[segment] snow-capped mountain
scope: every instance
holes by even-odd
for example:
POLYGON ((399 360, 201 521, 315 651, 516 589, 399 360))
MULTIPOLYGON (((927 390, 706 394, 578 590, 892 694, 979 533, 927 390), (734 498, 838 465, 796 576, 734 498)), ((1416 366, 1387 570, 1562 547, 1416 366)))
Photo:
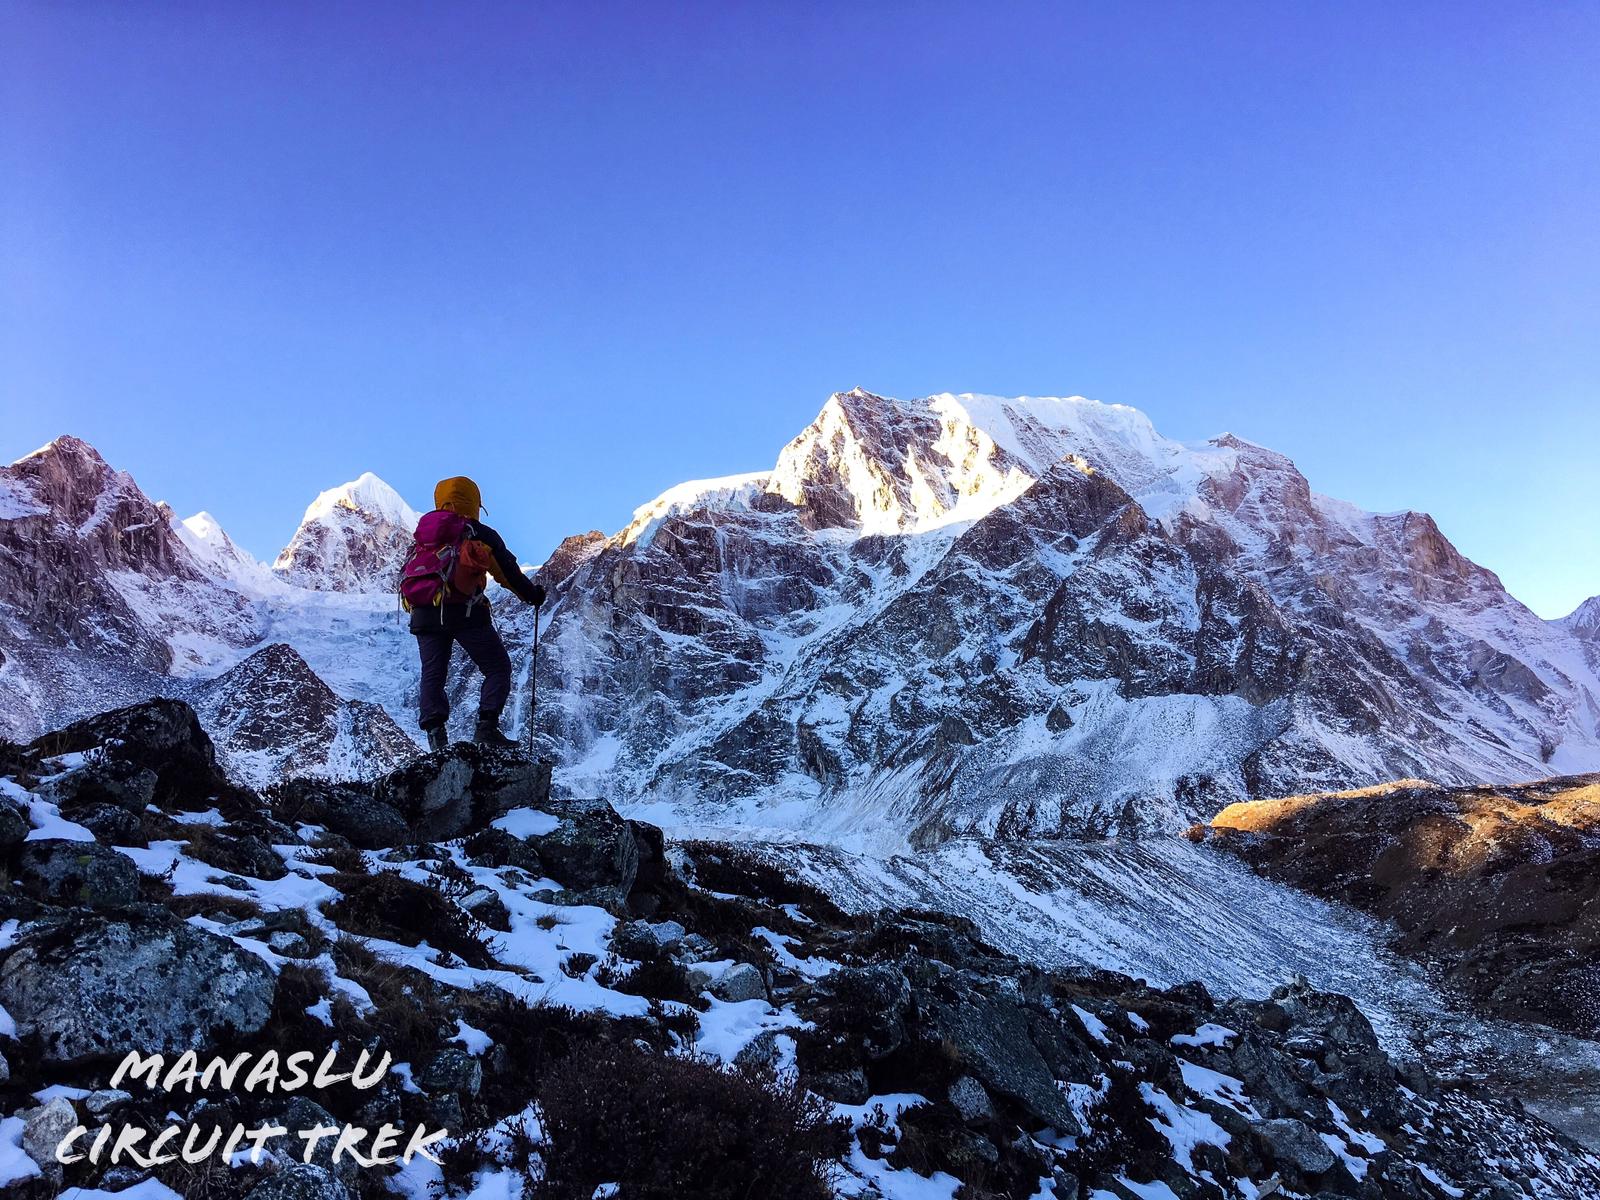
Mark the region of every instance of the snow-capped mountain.
POLYGON ((1581 645, 1591 668, 1600 673, 1600 596, 1595 596, 1586 601, 1570 614, 1560 621, 1561 626, 1569 632, 1581 645))
POLYGON ((214 577, 173 530, 170 510, 147 499, 127 473, 113 470, 88 443, 63 436, 0 471, 0 692, 0 736, 29 735, 63 713, 101 709, 160 690, 168 679, 210 675, 261 636, 253 604, 214 577))
POLYGON ((298 529, 277 558, 272 569, 289 584, 313 590, 343 592, 379 592, 394 589, 400 568, 410 548, 420 514, 409 507, 389 485, 368 471, 355 480, 321 493, 308 507, 298 529))
MULTIPOLYGON (((835 395, 768 470, 681 485, 642 505, 622 530, 568 537, 540 568, 551 595, 537 673, 539 748, 556 762, 557 794, 597 796, 674 832, 760 845, 760 858, 815 882, 852 912, 903 904, 971 917, 993 942, 1045 965, 1108 966, 1171 983, 1198 975, 1228 989, 1262 990, 1301 970, 1356 996, 1396 1038, 1437 1047, 1442 1066, 1492 1070, 1582 1136, 1592 1136, 1592 1044, 1464 1021, 1401 963, 1383 961, 1372 929, 1178 838, 1125 838, 1085 844, 1053 836, 1170 831, 1238 800, 1424 776, 1442 784, 1506 781, 1600 769, 1600 599, 1559 621, 1540 621, 1418 513, 1371 514, 1316 494, 1288 458, 1230 435, 1191 445, 1164 439, 1138 411, 1080 399, 886 398, 859 391, 835 395)), ((256 787, 288 776, 375 777, 414 753, 417 654, 390 587, 416 514, 372 475, 320 496, 273 569, 253 559, 205 512, 181 521, 80 441, 66 437, 0 472, 0 737, 18 740, 154 692, 190 700, 233 779, 256 787)), ((527 721, 532 611, 497 591, 491 598, 517 668, 509 732, 527 721)), ((460 661, 450 685, 458 732, 472 719, 478 677, 460 661)))
POLYGON ((211 513, 203 511, 187 518, 171 520, 173 530, 194 557, 211 576, 249 589, 260 590, 272 577, 269 570, 246 551, 236 545, 211 513))
MULTIPOLYGON (((1559 623, 1539 620, 1418 513, 1374 515, 1316 494, 1287 458, 1231 435, 1187 445, 1162 437, 1139 411, 1085 399, 950 396, 900 402, 858 390, 835 395, 767 471, 680 485, 641 507, 622 531, 568 538, 543 567, 553 595, 539 668, 539 735, 568 791, 609 796, 690 823, 736 823, 823 837, 934 841, 953 834, 1107 833, 1178 827, 1238 799, 1420 775, 1444 783, 1522 779, 1600 767, 1600 676, 1583 610, 1559 623)), ((388 589, 417 515, 382 481, 370 475, 319 496, 271 572, 249 558, 204 514, 167 528, 167 578, 206 589, 191 620, 242 613, 238 637, 211 660, 216 675, 262 644, 287 643, 338 698, 380 704, 404 731, 414 729, 415 653, 388 589)), ((146 678, 168 671, 161 648, 185 645, 160 622, 119 627, 104 605, 107 637, 83 648, 84 662, 148 642, 146 678)), ((19 538, 44 502, 14 482, 9 470, 0 547, 41 571, 46 551, 37 538, 19 538)), ((503 597, 496 603, 518 670, 514 723, 526 707, 530 611, 503 597)), ((451 685, 459 720, 469 720, 476 681, 463 666, 451 685)), ((80 714, 60 695, 40 707, 55 721, 80 714)), ((43 667, 36 664, 0 677, 34 689, 43 667)), ((36 619, 10 605, 8 628, 35 632, 36 619)))
POLYGON ((1600 764, 1600 682, 1568 628, 1539 619, 1451 546, 1425 514, 1373 515, 1315 494, 1289 459, 1230 435, 1192 446, 1162 438, 1138 411, 1084 400, 939 396, 905 403, 857 391, 835 396, 767 473, 680 486, 647 506, 613 539, 587 544, 559 590, 540 673, 551 714, 543 727, 574 788, 667 801, 691 819, 845 831, 887 825, 926 842, 957 832, 1107 832, 1173 824, 1237 798, 1419 775, 1450 782, 1525 778, 1600 764))
MULTIPOLYGON (((183 696, 203 713, 227 768, 245 783, 306 774, 337 778, 368 776, 388 769, 414 752, 414 743, 361 688, 346 686, 342 695, 275 635, 285 625, 299 641, 322 650, 323 676, 347 685, 339 650, 349 644, 371 646, 369 631, 396 623, 392 599, 316 592, 284 582, 239 547, 207 512, 180 521, 166 505, 149 501, 126 472, 114 471, 87 442, 64 436, 0 472, 0 736, 21 739, 54 722, 157 694, 183 696)), ((381 501, 394 493, 376 480, 353 494, 381 501)), ((355 518, 348 526, 383 527, 355 518)))

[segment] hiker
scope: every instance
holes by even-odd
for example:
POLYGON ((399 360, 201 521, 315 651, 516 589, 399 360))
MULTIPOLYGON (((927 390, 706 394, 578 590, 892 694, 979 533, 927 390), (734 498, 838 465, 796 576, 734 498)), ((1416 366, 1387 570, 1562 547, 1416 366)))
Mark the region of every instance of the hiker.
POLYGON ((421 661, 420 726, 426 732, 430 751, 446 748, 449 704, 444 687, 454 644, 459 643, 483 676, 474 742, 487 746, 513 749, 517 744, 500 732, 499 719, 510 693, 512 666, 506 649, 492 622, 490 604, 485 594, 488 576, 537 609, 547 595, 542 584, 525 576, 499 534, 479 519, 482 509, 480 489, 471 479, 459 476, 439 481, 434 494, 435 510, 420 518, 412 552, 402 571, 400 585, 401 603, 410 613, 410 631, 417 637, 421 661))

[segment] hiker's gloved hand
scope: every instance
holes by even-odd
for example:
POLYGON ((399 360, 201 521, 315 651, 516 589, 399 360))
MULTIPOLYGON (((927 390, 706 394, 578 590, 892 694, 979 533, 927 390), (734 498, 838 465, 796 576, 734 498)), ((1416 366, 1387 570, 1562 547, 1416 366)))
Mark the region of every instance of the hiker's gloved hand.
POLYGON ((547 595, 546 590, 541 584, 534 582, 532 585, 532 603, 536 606, 541 606, 545 601, 547 595))

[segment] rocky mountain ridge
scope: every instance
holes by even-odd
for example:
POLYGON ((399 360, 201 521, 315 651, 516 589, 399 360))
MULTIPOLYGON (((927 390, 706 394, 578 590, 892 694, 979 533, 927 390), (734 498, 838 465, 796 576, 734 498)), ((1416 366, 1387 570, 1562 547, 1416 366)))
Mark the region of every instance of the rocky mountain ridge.
POLYGON ((1413 779, 1350 792, 1247 802, 1224 810, 1190 836, 1238 857, 1269 878, 1367 910, 1394 923, 1396 941, 1407 954, 1438 964, 1446 978, 1490 1011, 1567 1030, 1585 1038, 1600 1038, 1600 1004, 1595 1000, 1600 942, 1600 774, 1501 787, 1446 788, 1413 779))
POLYGON ((189 693, 204 725, 228 750, 226 761, 230 775, 245 785, 263 787, 278 781, 307 775, 354 780, 372 772, 375 765, 404 763, 416 753, 415 743, 378 704, 340 698, 289 644, 270 642, 216 678, 199 685, 189 693))

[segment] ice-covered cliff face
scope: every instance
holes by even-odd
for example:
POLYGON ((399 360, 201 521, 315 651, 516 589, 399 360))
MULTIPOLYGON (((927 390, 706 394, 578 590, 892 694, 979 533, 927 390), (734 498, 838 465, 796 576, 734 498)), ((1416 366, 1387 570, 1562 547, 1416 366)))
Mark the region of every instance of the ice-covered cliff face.
MULTIPOLYGON (((1083 400, 948 396, 901 402, 859 391, 835 395, 767 471, 681 485, 640 507, 623 531, 567 539, 544 568, 553 590, 539 669, 539 734, 565 788, 644 806, 687 823, 738 823, 837 839, 933 841, 953 833, 1106 833, 1177 827, 1238 799, 1420 775, 1443 783, 1517 779, 1600 767, 1600 666, 1580 615, 1545 623, 1508 595, 1493 574, 1463 558, 1423 513, 1375 515, 1315 494, 1289 459, 1229 434, 1198 445, 1166 440, 1135 410, 1083 400)), ((388 588, 416 515, 382 482, 369 476, 319 497, 273 573, 248 560, 203 514, 166 539, 169 568, 155 551, 142 558, 162 587, 196 587, 192 621, 243 612, 247 625, 213 675, 265 642, 289 644, 339 699, 381 704, 405 731, 414 730, 415 653, 388 588)), ((158 677, 178 640, 101 615, 81 661, 134 660, 153 639, 148 676, 158 677)), ((32 571, 51 574, 49 542, 15 537, 46 503, 6 475, 0 544, 32 571)), ((496 609, 518 669, 514 723, 526 707, 530 610, 499 596, 496 609)), ((470 720, 476 681, 461 669, 451 683, 458 716, 470 720)), ((41 666, 0 671, 12 688, 37 688, 41 666)), ((9 629, 34 629, 33 618, 11 607, 9 629)))
POLYGON ((298 529, 275 561, 273 570, 290 585, 314 590, 352 593, 394 591, 400 569, 409 551, 420 514, 410 508, 388 484, 369 472, 353 481, 321 493, 307 509, 298 529))

